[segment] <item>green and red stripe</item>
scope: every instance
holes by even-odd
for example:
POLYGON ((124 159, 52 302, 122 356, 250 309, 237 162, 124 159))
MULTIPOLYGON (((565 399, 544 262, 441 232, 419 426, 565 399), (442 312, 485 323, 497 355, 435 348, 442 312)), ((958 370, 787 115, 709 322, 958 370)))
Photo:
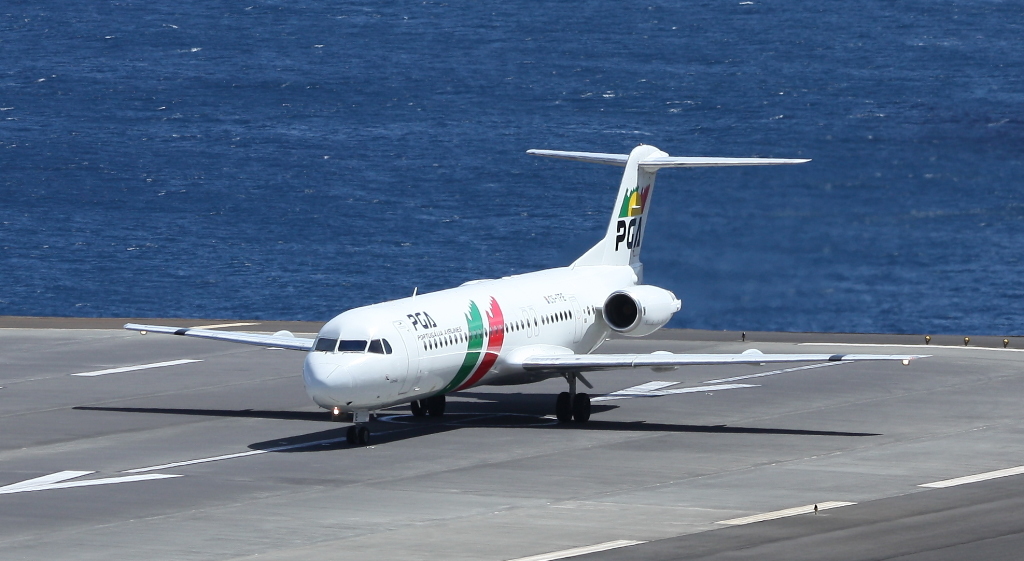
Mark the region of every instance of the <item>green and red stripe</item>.
POLYGON ((466 354, 463 363, 454 377, 439 393, 443 394, 468 388, 476 384, 490 369, 495 363, 503 345, 504 333, 504 319, 500 306, 492 296, 490 300, 490 308, 487 313, 487 351, 482 353, 485 332, 483 318, 477 305, 474 301, 470 301, 468 311, 465 316, 469 335, 466 354))

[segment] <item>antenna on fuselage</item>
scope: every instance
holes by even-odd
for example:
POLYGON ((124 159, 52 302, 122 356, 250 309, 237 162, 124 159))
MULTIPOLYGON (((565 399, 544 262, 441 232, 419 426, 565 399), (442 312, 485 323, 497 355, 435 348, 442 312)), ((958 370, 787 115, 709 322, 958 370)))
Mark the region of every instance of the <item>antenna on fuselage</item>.
POLYGON ((414 292, 413 290, 412 298, 415 298, 417 294, 418 290, 418 287, 414 287, 414 292))

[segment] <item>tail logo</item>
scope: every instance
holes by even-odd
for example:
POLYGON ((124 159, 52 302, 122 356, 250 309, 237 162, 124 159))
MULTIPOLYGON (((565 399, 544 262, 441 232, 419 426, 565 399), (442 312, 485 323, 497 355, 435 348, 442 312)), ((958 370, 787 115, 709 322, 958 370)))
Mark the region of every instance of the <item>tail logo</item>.
POLYGON ((621 245, 625 245, 627 249, 632 250, 639 247, 642 237, 642 221, 651 188, 650 184, 642 188, 638 186, 628 191, 623 198, 620 206, 619 217, 616 224, 615 252, 619 250, 621 245))
POLYGON ((637 186, 627 192, 623 198, 620 207, 619 218, 628 218, 643 215, 651 186, 652 185, 648 185, 642 189, 637 186))

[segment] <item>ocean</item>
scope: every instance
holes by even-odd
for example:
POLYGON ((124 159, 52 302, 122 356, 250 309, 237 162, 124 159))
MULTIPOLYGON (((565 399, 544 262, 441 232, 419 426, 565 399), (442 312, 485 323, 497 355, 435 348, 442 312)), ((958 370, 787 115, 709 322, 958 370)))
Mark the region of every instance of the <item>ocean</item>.
POLYGON ((641 142, 679 156, 812 158, 800 166, 661 171, 658 178, 642 256, 648 282, 674 291, 685 304, 669 326, 709 329, 1024 335, 1024 3, 993 1, 888 1, 504 2, 131 2, 6 1, 0 11, 0 315, 233 318, 325 321, 345 309, 483 279, 567 264, 601 237, 613 204, 621 169, 530 157, 531 148, 625 153, 641 142))

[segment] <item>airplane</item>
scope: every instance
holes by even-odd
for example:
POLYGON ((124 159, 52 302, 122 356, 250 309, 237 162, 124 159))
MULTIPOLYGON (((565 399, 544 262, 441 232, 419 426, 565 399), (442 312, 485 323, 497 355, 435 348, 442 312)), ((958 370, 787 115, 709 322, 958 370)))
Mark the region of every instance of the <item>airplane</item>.
POLYGON ((650 367, 661 371, 689 365, 752 364, 821 361, 898 360, 905 364, 928 355, 813 354, 763 354, 753 348, 739 354, 675 354, 660 350, 652 354, 592 354, 611 333, 640 338, 662 328, 681 307, 681 301, 669 290, 643 283, 643 266, 639 259, 657 171, 666 168, 796 164, 810 161, 806 159, 673 157, 651 145, 640 145, 627 154, 529 150, 527 154, 625 167, 604 238, 568 266, 493 279, 473 280, 452 288, 352 309, 335 316, 321 328, 315 339, 301 338, 284 331, 272 335, 126 323, 125 329, 306 351, 302 376, 307 394, 318 406, 330 410, 334 421, 353 416, 346 438, 352 445, 366 445, 371 437, 367 424, 373 411, 409 403, 414 416, 443 416, 447 395, 476 386, 527 384, 562 376, 569 385, 554 401, 558 421, 584 423, 591 417, 590 395, 577 391, 577 380, 593 390, 583 372, 650 367))

